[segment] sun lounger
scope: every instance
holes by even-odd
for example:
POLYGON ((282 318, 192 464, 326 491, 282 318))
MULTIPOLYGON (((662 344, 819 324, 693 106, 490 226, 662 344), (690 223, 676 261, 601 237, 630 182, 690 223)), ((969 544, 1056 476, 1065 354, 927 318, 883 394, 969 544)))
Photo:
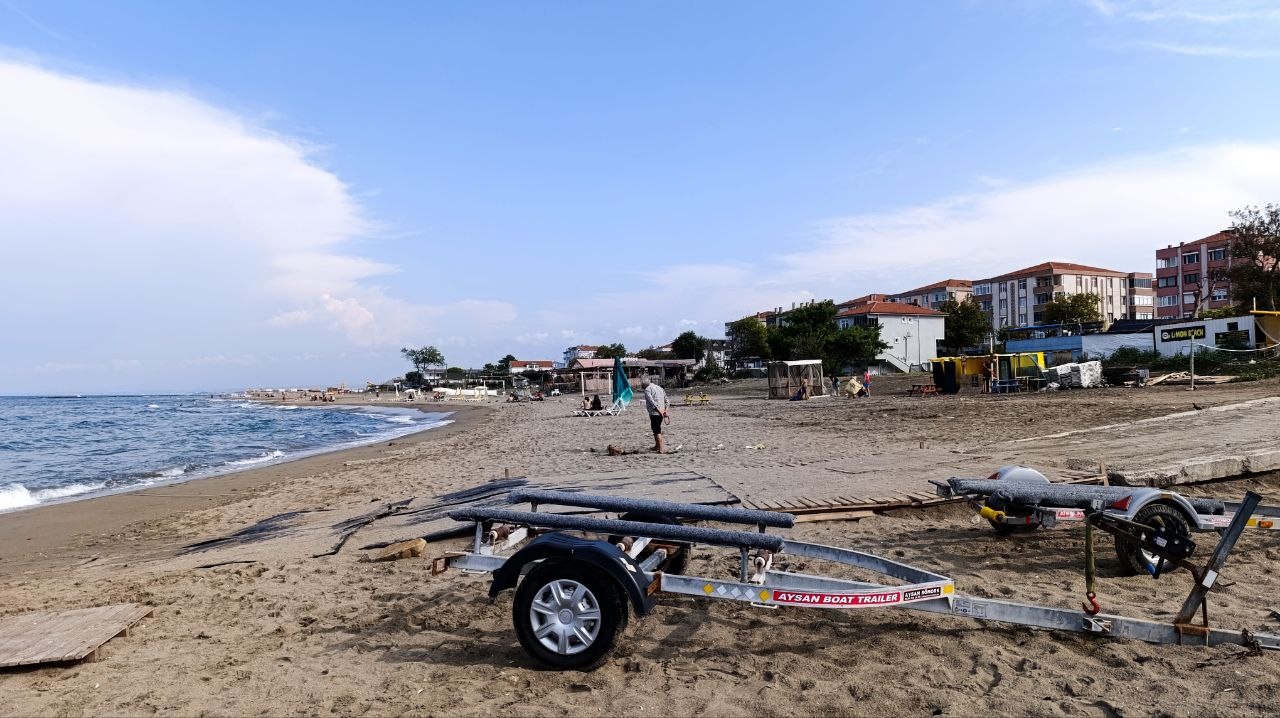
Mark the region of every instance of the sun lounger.
POLYGON ((581 409, 574 411, 573 416, 582 417, 592 417, 608 415, 616 415, 625 411, 627 405, 620 400, 615 400, 609 407, 596 410, 590 409, 583 410, 581 409))

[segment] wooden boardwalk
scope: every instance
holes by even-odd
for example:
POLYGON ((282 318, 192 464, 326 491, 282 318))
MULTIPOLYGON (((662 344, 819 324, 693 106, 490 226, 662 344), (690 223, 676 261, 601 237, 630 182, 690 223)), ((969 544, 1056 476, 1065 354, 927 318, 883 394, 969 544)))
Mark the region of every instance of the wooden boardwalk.
POLYGON ((59 612, 35 612, 0 618, 0 667, 9 667, 75 661, 97 654, 98 649, 108 641, 129 629, 152 612, 152 608, 135 604, 113 605, 59 612))

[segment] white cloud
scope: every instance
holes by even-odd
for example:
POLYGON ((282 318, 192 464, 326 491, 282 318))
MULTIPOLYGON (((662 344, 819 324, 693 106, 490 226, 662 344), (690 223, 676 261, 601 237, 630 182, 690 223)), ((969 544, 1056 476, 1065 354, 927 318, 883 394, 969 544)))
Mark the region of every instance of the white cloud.
POLYGON ((1250 59, 1256 59, 1280 57, 1280 50, 1258 49, 1245 48, 1223 45, 1189 45, 1160 42, 1140 42, 1140 46, 1176 54, 1204 57, 1216 57, 1250 59))
POLYGON ((9 272, 0 288, 0 306, 40 305, 40 311, 0 313, 0 334, 32 338, 22 349, 27 371, 34 371, 58 351, 45 338, 76 336, 97 353, 88 363, 105 370, 122 351, 137 352, 150 366, 157 357, 177 367, 182 346, 214 356, 230 343, 250 346, 302 337, 365 346, 393 346, 461 334, 479 325, 496 333, 516 316, 514 304, 481 298, 426 304, 395 296, 373 282, 398 272, 396 266, 356 253, 355 241, 377 240, 384 229, 368 218, 348 186, 318 163, 313 146, 259 127, 183 92, 89 79, 49 70, 30 61, 0 60, 0 246, 7 267, 40 268, 30 272, 9 272))

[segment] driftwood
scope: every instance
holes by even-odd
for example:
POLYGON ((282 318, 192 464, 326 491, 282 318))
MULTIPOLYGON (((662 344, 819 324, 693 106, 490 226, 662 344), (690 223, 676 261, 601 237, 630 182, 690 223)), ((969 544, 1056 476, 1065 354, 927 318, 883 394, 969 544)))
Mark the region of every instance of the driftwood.
POLYGON ((312 555, 312 559, 325 556, 336 555, 350 538, 360 529, 382 518, 398 513, 406 506, 413 501, 415 497, 411 497, 384 505, 382 509, 351 518, 334 525, 334 529, 340 533, 339 538, 330 550, 312 555))

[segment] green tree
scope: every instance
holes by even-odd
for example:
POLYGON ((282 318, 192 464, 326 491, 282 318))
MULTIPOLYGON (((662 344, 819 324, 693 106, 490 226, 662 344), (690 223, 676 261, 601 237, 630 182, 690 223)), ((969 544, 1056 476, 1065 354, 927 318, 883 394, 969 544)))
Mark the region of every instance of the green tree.
POLYGON ((1280 204, 1268 204, 1263 208, 1249 206, 1229 213, 1233 220, 1229 231, 1233 237, 1231 246, 1232 264, 1228 274, 1231 281, 1233 299, 1243 307, 1252 308, 1268 311, 1280 311, 1280 204))
POLYGON ((678 359, 692 359, 700 363, 705 355, 707 340, 692 331, 684 331, 672 343, 672 351, 678 359))
POLYGON ((516 361, 516 356, 509 354, 500 359, 496 364, 497 369, 496 373, 505 374, 509 374, 510 370, 511 362, 516 361))
POLYGON ((595 354, 596 358, 606 358, 625 357, 627 354, 625 346, 621 343, 604 344, 598 348, 595 354))
POLYGON ((881 328, 879 323, 867 325, 857 325, 835 330, 826 341, 826 346, 821 356, 826 371, 831 374, 837 373, 852 362, 869 360, 889 348, 888 344, 882 341, 880 335, 881 328))
POLYGON ((1098 295, 1090 293, 1076 293, 1053 299, 1043 307, 1043 324, 1067 324, 1101 322, 1102 318, 1099 308, 1101 300, 1098 295))
POLYGON ((815 359, 822 358, 829 340, 837 330, 835 322, 837 311, 834 303, 831 299, 818 302, 812 302, 791 310, 787 315, 785 324, 778 330, 782 343, 791 359, 815 359))
POLYGON ((978 300, 968 296, 964 301, 948 300, 941 305, 940 310, 947 315, 945 322, 943 345, 951 354, 959 354, 963 348, 986 343, 991 333, 992 326, 989 315, 982 309, 978 300))
POLYGON ((671 352, 666 352, 662 351, 656 347, 650 346, 635 353, 640 358, 648 360, 670 359, 674 357, 671 352))
POLYGON ((766 326, 753 316, 749 316, 730 323, 726 326, 726 334, 728 341, 728 351, 730 356, 735 359, 743 359, 753 357, 757 357, 766 359, 770 357, 770 350, 767 336, 768 332, 766 326))
POLYGON ((697 381, 711 381, 721 379, 724 375, 724 370, 713 356, 708 356, 703 367, 696 372, 694 378, 697 381))
POLYGON ((465 377, 465 370, 460 367, 449 367, 445 374, 447 378, 457 380, 465 377))
POLYGON ((428 368, 432 366, 444 366, 446 362, 444 357, 436 347, 432 346, 426 346, 418 349, 410 348, 401 348, 401 355, 413 365, 417 371, 425 373, 428 368))

